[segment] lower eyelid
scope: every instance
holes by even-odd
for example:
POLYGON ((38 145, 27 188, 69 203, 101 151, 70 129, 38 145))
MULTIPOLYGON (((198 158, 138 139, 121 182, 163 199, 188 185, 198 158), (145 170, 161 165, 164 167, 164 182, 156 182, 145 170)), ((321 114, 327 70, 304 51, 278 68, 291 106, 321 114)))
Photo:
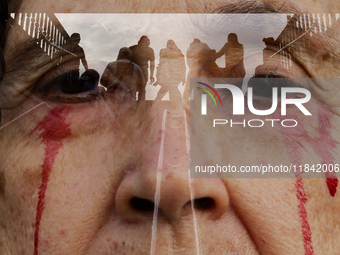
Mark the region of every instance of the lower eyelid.
POLYGON ((54 94, 50 94, 44 93, 42 96, 44 100, 48 100, 49 101, 62 103, 69 104, 83 103, 90 102, 94 100, 99 100, 103 98, 104 98, 104 92, 98 92, 85 93, 72 95, 73 96, 65 95, 62 96, 54 94))
POLYGON ((276 55, 271 58, 267 58, 265 62, 263 64, 256 67, 254 76, 258 76, 260 74, 266 74, 277 75, 284 78, 306 78, 311 76, 303 70, 302 70, 300 66, 292 60, 288 59, 287 57, 283 57, 280 55, 276 55))
POLYGON ((79 70, 70 70, 66 72, 60 73, 60 69, 54 73, 40 79, 34 86, 34 92, 39 94, 43 94, 44 98, 48 100, 52 100, 57 101, 66 100, 71 103, 72 100, 80 102, 84 100, 92 100, 94 93, 99 91, 103 92, 103 90, 100 90, 98 86, 100 76, 98 72, 92 69, 87 70, 81 75, 79 74, 79 70), (47 80, 48 77, 51 80, 47 80))

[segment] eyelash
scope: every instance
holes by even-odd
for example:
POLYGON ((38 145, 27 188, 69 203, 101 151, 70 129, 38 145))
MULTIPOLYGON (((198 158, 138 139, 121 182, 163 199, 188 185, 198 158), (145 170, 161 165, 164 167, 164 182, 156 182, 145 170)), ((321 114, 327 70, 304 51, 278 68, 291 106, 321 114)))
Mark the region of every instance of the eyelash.
POLYGON ((105 97, 105 93, 103 92, 97 92, 87 93, 85 92, 82 97, 78 96, 63 96, 47 94, 48 93, 43 94, 43 99, 45 99, 49 101, 64 103, 73 103, 71 104, 79 103, 83 103, 95 101, 99 101, 98 102, 105 97))
MULTIPOLYGON (((266 74, 260 73, 262 74, 257 74, 251 79, 257 79, 258 82, 269 82, 266 80, 269 79, 281 79, 282 83, 281 86, 277 86, 278 90, 277 89, 278 107, 280 107, 281 93, 281 88, 286 87, 297 87, 306 88, 298 83, 300 82, 296 82, 289 78, 282 77, 278 75, 272 74, 266 74)), ((274 84, 270 84, 268 83, 268 87, 263 90, 264 93, 268 92, 268 89, 271 89, 270 94, 270 96, 263 96, 256 94, 256 90, 253 89, 253 104, 259 108, 264 108, 262 109, 270 108, 272 104, 272 89, 274 84)), ((218 92, 221 97, 222 101, 229 100, 231 93, 229 90, 221 89, 219 89, 218 92)), ((299 98, 300 94, 296 93, 294 94, 287 94, 292 98, 299 98)), ((245 102, 247 102, 248 98, 248 93, 246 93, 245 96, 245 102)), ((248 81, 248 86, 249 84, 252 81, 248 81)), ((239 83, 238 87, 242 86, 239 83)))
MULTIPOLYGON (((33 92, 41 94, 43 98, 49 101, 55 102, 66 103, 71 103, 73 104, 78 103, 82 103, 91 102, 95 100, 100 101, 105 95, 104 91, 87 90, 83 91, 76 91, 79 93, 64 93, 62 86, 66 83, 70 83, 68 85, 72 85, 74 86, 77 81, 81 82, 80 77, 76 80, 66 80, 72 76, 72 71, 70 71, 60 74, 51 79, 47 81, 38 81, 33 92)), ((98 89, 98 80, 93 88, 98 89)))

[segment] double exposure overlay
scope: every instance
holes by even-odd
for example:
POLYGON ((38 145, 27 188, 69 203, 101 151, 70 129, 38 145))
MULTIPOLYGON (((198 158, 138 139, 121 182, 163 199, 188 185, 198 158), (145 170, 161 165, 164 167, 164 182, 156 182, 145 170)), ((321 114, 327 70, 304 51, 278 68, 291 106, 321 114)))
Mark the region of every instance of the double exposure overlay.
POLYGON ((0 52, 0 254, 72 254, 94 255, 104 254, 338 254, 340 250, 340 204, 338 178, 340 170, 340 57, 340 5, 333 0, 265 3, 254 1, 169 2, 165 1, 90 2, 86 1, 58 2, 24 1, 3 1, 0 10, 2 16, 0 52))

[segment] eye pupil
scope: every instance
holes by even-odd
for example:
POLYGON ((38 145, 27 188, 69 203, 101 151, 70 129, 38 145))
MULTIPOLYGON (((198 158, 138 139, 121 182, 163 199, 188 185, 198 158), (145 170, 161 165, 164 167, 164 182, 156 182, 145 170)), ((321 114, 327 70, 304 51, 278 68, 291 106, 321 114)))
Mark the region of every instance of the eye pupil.
POLYGON ((87 92, 93 90, 98 86, 99 78, 100 77, 98 72, 92 69, 87 69, 79 78, 79 71, 71 71, 69 72, 65 75, 58 81, 61 91, 66 94, 77 94, 87 92))
POLYGON ((81 76, 78 81, 78 85, 82 88, 82 92, 85 92, 93 90, 98 86, 98 84, 100 76, 98 72, 92 69, 88 69, 88 70, 84 72, 81 76))

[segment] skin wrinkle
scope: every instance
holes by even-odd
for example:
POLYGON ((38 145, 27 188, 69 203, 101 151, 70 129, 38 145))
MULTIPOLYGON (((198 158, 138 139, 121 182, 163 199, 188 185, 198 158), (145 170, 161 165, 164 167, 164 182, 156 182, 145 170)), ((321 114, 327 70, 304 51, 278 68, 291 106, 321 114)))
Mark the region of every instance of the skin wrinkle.
MULTIPOLYGON (((325 43, 321 43, 315 44, 315 51, 313 52, 319 52, 317 53, 318 55, 320 51, 320 47, 322 47, 324 51, 324 54, 331 55, 332 55, 332 60, 335 62, 339 62, 339 58, 337 54, 334 52, 333 47, 325 37, 323 36, 324 39, 322 41, 325 43), (330 51, 329 48, 326 48, 326 45, 329 45, 331 49, 330 51)), ((305 62, 306 63, 310 61, 304 59, 302 56, 295 54, 297 59, 300 59, 299 64, 305 68, 306 68, 305 62)), ((309 53, 314 51, 310 51, 306 50, 307 51, 299 51, 307 54, 311 57, 313 57, 313 55, 309 53)), ((333 69, 328 69, 335 73, 336 73, 340 72, 333 69)), ((307 42, 311 42, 309 40, 304 38, 304 40, 307 40, 307 42)), ((314 77, 316 76, 314 75, 313 75, 314 77)), ((319 76, 318 78, 320 78, 319 76)), ((326 76, 325 78, 327 78, 326 76)), ((315 57, 315 54, 314 55, 315 57)))
MULTIPOLYGON (((250 237, 254 246, 255 246, 257 251, 261 250, 259 248, 259 243, 258 245, 256 241, 255 243, 255 237, 250 230, 248 224, 247 225, 243 218, 244 217, 241 217, 240 212, 237 211, 237 208, 235 208, 234 201, 231 200, 230 205, 228 209, 228 210, 232 211, 233 214, 235 214, 245 228, 246 231, 250 237)), ((228 190, 228 185, 227 188, 226 186, 227 190, 228 190)))
MULTIPOLYGON (((64 63, 74 60, 74 56, 69 54, 67 51, 59 51, 56 58, 51 59, 38 44, 41 39, 30 39, 14 47, 11 51, 11 58, 5 62, 8 62, 6 72, 8 77, 8 75, 15 76, 9 80, 4 79, 4 82, 0 88, 0 95, 1 99, 0 104, 3 108, 7 108, 11 107, 11 99, 19 100, 23 101, 27 95, 27 91, 29 94, 37 86, 36 82, 45 74, 57 67, 59 63, 59 59, 62 58, 64 63)), ((60 33, 64 33, 58 24, 57 27, 60 33)))
MULTIPOLYGON (((325 43, 326 42, 330 49, 330 51, 332 54, 333 58, 337 58, 335 59, 333 60, 335 60, 339 62, 340 62, 340 57, 334 52, 334 48, 332 44, 331 44, 327 38, 326 39, 323 33, 322 34, 322 35, 324 39, 325 43)), ((332 38, 335 39, 335 37, 333 34, 332 38)), ((338 45, 339 47, 340 45, 340 44, 338 45)))
MULTIPOLYGON (((19 75, 25 75, 29 74, 33 72, 38 72, 39 70, 52 63, 56 66, 58 58, 51 59, 43 50, 38 44, 40 44, 41 39, 34 39, 30 38, 17 45, 12 48, 9 54, 11 57, 6 61, 7 65, 6 73, 16 72, 20 70, 22 74, 19 75), (46 56, 46 58, 41 58, 42 56, 46 56)), ((63 51, 58 53, 58 57, 64 58, 70 55, 67 51, 63 51)), ((55 25, 56 29, 58 29, 60 34, 66 34, 61 25, 55 25)), ((47 42, 47 40, 43 40, 47 42)))
POLYGON ((289 0, 285 0, 283 4, 281 5, 279 9, 276 10, 277 13, 282 9, 287 2, 289 0))

